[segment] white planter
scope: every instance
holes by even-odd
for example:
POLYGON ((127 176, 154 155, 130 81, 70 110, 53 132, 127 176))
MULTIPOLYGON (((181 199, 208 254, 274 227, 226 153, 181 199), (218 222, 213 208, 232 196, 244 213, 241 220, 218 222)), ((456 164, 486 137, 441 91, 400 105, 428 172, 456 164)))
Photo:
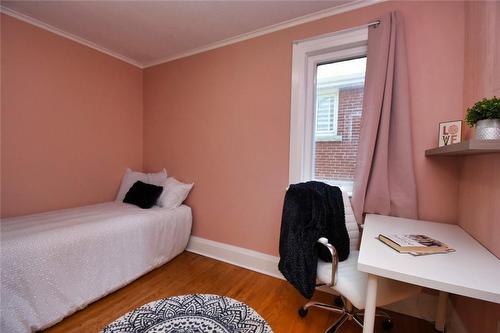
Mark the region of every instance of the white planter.
POLYGON ((484 119, 477 122, 476 127, 475 134, 475 138, 479 140, 489 140, 500 139, 500 119, 484 119))

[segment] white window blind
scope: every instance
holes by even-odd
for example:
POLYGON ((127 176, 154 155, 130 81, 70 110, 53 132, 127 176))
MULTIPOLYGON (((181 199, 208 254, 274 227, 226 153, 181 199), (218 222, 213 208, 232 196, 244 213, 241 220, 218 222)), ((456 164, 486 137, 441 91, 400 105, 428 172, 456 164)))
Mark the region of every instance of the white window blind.
POLYGON ((316 99, 316 128, 315 133, 317 137, 326 136, 331 136, 337 134, 338 115, 339 97, 338 89, 327 92, 323 92, 318 89, 316 99))

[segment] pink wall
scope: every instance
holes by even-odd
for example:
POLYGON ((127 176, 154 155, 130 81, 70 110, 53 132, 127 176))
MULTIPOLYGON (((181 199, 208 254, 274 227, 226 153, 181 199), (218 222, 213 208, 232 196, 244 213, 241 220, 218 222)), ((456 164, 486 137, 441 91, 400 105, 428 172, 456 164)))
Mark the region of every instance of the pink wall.
MULTIPOLYGON (((500 178, 498 174, 500 167, 500 153, 490 155, 468 156, 460 160, 461 164, 459 183, 458 220, 460 225, 500 259, 500 178)), ((483 97, 500 96, 500 43, 499 39, 500 25, 500 2, 467 2, 465 6, 466 21, 464 89, 464 110, 483 97)), ((465 325, 470 332, 496 332, 500 314, 500 305, 459 296, 454 296, 452 300, 465 325)))
POLYGON ((142 169, 142 70, 69 40, 2 14, 1 19, 2 37, 1 166, 1 194, 2 216, 11 216, 113 200, 126 166, 142 169))
POLYGON ((146 69, 144 75, 144 165, 146 170, 154 170, 165 166, 169 173, 183 180, 197 183, 188 201, 194 212, 194 235, 271 254, 277 254, 282 204, 288 177, 288 167, 292 41, 301 39, 366 23, 389 10, 400 10, 406 22, 406 26, 410 81, 415 162, 420 205, 419 212, 422 219, 456 223, 457 216, 458 170, 452 161, 436 161, 424 158, 424 150, 437 144, 437 127, 439 122, 462 117, 464 25, 464 3, 444 2, 387 2, 302 25, 146 69))
MULTIPOLYGON (((462 159, 462 166, 460 171, 459 200, 458 209, 459 224, 500 259, 500 178, 497 173, 500 168, 500 154, 470 156, 462 159)), ((485 97, 500 96, 500 43, 499 39, 500 27, 500 2, 469 2, 465 4, 466 14, 466 32, 464 86, 464 97, 463 101, 465 110, 479 100, 485 97)), ((473 136, 473 131, 470 131, 469 136, 473 136)))

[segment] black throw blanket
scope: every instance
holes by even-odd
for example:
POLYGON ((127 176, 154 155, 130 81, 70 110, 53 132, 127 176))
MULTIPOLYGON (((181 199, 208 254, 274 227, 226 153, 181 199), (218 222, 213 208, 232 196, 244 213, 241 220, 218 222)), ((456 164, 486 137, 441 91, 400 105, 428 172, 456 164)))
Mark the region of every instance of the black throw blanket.
POLYGON ((322 237, 326 237, 330 243, 336 248, 340 261, 347 259, 349 252, 349 238, 345 223, 345 214, 342 193, 339 188, 319 182, 309 182, 290 185, 285 197, 282 217, 279 250, 280 254, 279 269, 288 281, 306 298, 311 298, 315 289, 318 258, 331 262, 331 255, 325 247, 317 244, 317 240, 322 237))

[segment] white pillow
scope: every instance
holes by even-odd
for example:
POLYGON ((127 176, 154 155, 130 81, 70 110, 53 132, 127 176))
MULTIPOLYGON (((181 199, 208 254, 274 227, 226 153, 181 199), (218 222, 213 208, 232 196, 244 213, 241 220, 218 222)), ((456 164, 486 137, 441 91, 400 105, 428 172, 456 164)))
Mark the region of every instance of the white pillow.
POLYGON ((193 184, 186 184, 179 181, 172 177, 170 177, 161 185, 164 189, 160 197, 157 202, 158 206, 172 209, 180 206, 184 202, 193 186, 193 184))
POLYGON ((159 172, 155 173, 145 173, 133 171, 131 169, 127 168, 126 172, 122 179, 121 185, 116 199, 117 202, 122 202, 130 188, 132 187, 135 182, 140 181, 146 183, 155 185, 160 186, 167 180, 167 173, 165 169, 159 172))

